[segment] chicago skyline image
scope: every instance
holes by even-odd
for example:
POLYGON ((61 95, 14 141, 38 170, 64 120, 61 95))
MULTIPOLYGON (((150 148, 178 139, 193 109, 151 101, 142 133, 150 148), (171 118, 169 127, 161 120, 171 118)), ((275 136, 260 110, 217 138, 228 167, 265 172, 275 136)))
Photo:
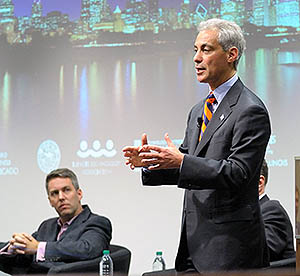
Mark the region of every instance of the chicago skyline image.
POLYGON ((266 47, 290 43, 299 39, 300 20, 299 13, 299 0, 284 0, 271 1, 253 0, 249 1, 237 0, 220 0, 198 1, 181 0, 173 1, 151 0, 121 0, 117 1, 101 0, 72 0, 72 6, 69 1, 48 0, 0 0, 0 35, 5 36, 8 44, 32 44, 35 36, 39 33, 48 40, 62 38, 74 47, 95 47, 119 45, 125 42, 127 46, 137 43, 156 40, 159 33, 175 33, 169 39, 176 41, 186 38, 181 32, 195 33, 197 26, 201 21, 214 17, 234 21, 244 29, 246 37, 259 37, 259 46, 266 47), (135 33, 142 33, 138 40, 135 33))

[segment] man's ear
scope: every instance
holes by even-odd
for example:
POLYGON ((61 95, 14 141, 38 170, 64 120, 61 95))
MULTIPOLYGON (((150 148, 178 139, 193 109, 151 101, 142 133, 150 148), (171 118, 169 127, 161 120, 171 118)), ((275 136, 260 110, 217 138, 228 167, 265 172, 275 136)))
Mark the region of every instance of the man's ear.
POLYGON ((259 187, 259 195, 263 194, 265 191, 265 177, 262 175, 260 175, 258 189, 259 187))
POLYGON ((238 55, 238 49, 235 47, 231 47, 228 51, 228 57, 227 59, 229 63, 233 63, 236 59, 237 61, 238 55))
POLYGON ((81 200, 83 196, 83 193, 81 189, 80 188, 76 191, 79 198, 79 200, 81 200))

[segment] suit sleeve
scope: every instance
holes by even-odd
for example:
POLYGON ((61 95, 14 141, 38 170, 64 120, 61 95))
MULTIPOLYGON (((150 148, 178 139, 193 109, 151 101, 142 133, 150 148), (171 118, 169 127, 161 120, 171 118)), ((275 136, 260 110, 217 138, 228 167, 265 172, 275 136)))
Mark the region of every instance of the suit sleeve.
MULTIPOLYGON (((214 135, 208 145, 210 151, 205 153, 207 157, 203 157, 186 154, 184 158, 178 184, 179 187, 190 189, 222 189, 239 190, 241 184, 249 182, 253 175, 257 175, 261 164, 260 163, 263 159, 270 134, 270 124, 268 114, 265 108, 257 104, 253 104, 242 109, 235 111, 235 115, 227 119, 228 121, 224 123, 220 129, 221 135, 214 135)), ((189 147, 185 138, 182 146, 183 152, 189 147)))
POLYGON ((283 208, 278 201, 270 200, 263 204, 261 209, 265 227, 266 238, 271 260, 276 260, 281 253, 287 246, 288 238, 289 240, 288 233, 288 228, 291 224, 288 217, 283 208))
POLYGON ((151 186, 170 185, 177 185, 179 174, 179 170, 177 169, 166 169, 162 170, 158 170, 156 171, 144 170, 142 172, 142 181, 143 185, 147 186, 151 186))
POLYGON ((0 242, 0 250, 7 246, 8 244, 8 242, 0 242))
MULTIPOLYGON (((110 222, 107 218, 99 216, 94 215, 86 221, 84 226, 80 233, 73 234, 69 233, 65 237, 64 239, 57 241, 47 242, 45 255, 45 259, 51 261, 77 261, 81 260, 92 259, 101 256, 103 250, 108 248, 111 237, 112 228, 110 222)), ((71 231, 79 231, 77 228, 71 231)))

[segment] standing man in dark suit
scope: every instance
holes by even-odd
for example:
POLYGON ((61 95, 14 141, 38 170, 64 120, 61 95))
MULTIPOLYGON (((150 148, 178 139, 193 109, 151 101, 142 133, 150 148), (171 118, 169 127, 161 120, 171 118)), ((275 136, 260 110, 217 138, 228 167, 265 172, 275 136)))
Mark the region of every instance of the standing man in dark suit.
POLYGON ((194 106, 189 113, 185 135, 182 145, 177 150, 167 133, 165 137, 167 147, 148 145, 146 133, 142 135, 142 147, 134 147, 128 146, 123 149, 126 162, 131 168, 142 167, 142 180, 144 185, 176 185, 180 188, 185 189, 181 237, 175 264, 176 271, 210 271, 260 268, 268 265, 267 249, 263 224, 258 201, 258 183, 261 166, 270 134, 270 123, 268 113, 262 101, 241 82, 236 73, 238 62, 245 48, 245 42, 241 29, 235 23, 219 19, 211 19, 200 23, 199 32, 194 45, 195 52, 194 61, 197 78, 199 82, 208 83, 210 92, 207 98, 194 106))
POLYGON ((0 270, 10 273, 14 273, 22 271, 29 273, 46 273, 51 267, 72 262, 92 259, 100 256, 103 250, 108 248, 111 237, 112 228, 110 222, 107 218, 92 213, 87 205, 81 205, 82 191, 79 187, 78 180, 75 173, 68 169, 64 168, 55 170, 49 173, 46 178, 46 188, 50 205, 58 212, 59 217, 46 220, 41 224, 36 232, 31 235, 24 233, 14 233, 9 243, 0 251, 0 270), (15 268, 19 268, 17 272, 15 268))
POLYGON ((265 192, 265 188, 268 181, 268 166, 266 161, 264 159, 261 169, 259 183, 259 201, 260 205, 265 228, 267 244, 269 252, 270 261, 276 261, 293 257, 297 256, 294 249, 294 238, 292 225, 289 218, 288 214, 279 201, 275 200, 270 200, 265 192))

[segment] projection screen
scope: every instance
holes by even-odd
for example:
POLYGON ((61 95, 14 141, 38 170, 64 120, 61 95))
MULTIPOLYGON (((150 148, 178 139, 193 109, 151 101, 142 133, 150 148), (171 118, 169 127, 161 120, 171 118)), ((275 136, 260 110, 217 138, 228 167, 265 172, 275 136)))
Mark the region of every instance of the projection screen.
POLYGON ((173 268, 180 231, 183 190, 173 187, 142 187, 139 169, 131 171, 125 164, 121 149, 127 145, 139 145, 142 133, 147 133, 150 144, 165 145, 163 137, 166 131, 178 147, 183 139, 188 113, 191 107, 208 94, 208 85, 197 83, 193 63, 193 48, 199 22, 209 18, 217 17, 235 21, 243 28, 247 42, 247 49, 239 64, 238 74, 242 81, 264 101, 270 113, 272 124, 272 133, 266 153, 270 176, 267 192, 271 198, 278 199, 287 210, 294 225, 294 156, 300 155, 298 140, 300 131, 298 125, 300 94, 300 37, 299 0, 212 0, 206 1, 176 0, 0 0, 0 181, 2 189, 1 204, 1 241, 9 240, 13 232, 34 232, 42 220, 57 215, 49 205, 44 184, 46 174, 53 169, 67 166, 77 174, 83 193, 83 203, 87 203, 94 212, 110 217, 113 225, 113 243, 128 247, 132 251, 131 274, 138 274, 151 270, 151 265, 157 250, 162 250, 168 267, 173 268))

